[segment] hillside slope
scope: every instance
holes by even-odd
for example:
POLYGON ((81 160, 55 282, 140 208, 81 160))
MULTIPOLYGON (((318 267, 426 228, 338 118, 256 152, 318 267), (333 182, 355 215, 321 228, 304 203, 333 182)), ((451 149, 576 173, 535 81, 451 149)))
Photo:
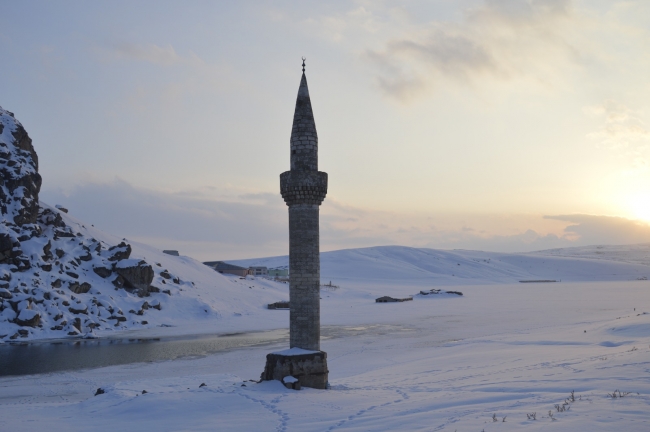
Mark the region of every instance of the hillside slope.
MULTIPOLYGON (((518 254, 457 250, 450 251, 396 246, 381 246, 365 248, 341 250, 321 253, 321 280, 337 283, 371 282, 377 284, 414 284, 429 283, 435 285, 453 285, 515 283, 524 280, 601 281, 634 280, 650 276, 650 261, 642 258, 647 255, 647 249, 631 245, 624 254, 625 246, 616 246, 619 259, 608 259, 609 255, 595 255, 587 252, 588 248, 580 248, 581 254, 577 251, 564 253, 560 250, 518 254)), ((245 266, 258 265, 273 268, 287 268, 288 256, 263 258, 227 261, 234 264, 245 266)))

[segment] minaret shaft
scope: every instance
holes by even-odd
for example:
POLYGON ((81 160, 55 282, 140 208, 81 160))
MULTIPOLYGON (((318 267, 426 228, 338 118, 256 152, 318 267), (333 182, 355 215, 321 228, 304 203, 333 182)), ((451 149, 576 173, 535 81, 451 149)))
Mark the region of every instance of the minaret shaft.
POLYGON ((290 252, 289 256, 290 272, 290 348, 296 347, 308 350, 320 351, 320 271, 319 248, 319 206, 314 204, 297 204, 289 207, 290 252))

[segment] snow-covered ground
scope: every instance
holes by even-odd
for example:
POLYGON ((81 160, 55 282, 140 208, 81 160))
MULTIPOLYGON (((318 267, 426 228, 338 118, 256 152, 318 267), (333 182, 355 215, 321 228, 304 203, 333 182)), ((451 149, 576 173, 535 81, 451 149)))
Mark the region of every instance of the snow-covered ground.
MULTIPOLYGON (((242 349, 205 357, 35 376, 0 378, 0 430, 23 431, 203 430, 318 431, 330 430, 517 431, 523 430, 584 431, 650 431, 650 281, 600 282, 455 286, 464 296, 416 296, 414 302, 379 304, 362 294, 357 297, 335 290, 323 295, 323 312, 326 323, 353 326, 357 333, 324 340, 321 347, 328 352, 331 390, 287 390, 278 382, 255 383, 247 380, 259 378, 267 352, 287 347, 271 346, 242 349), (607 396, 617 390, 623 393, 623 398, 607 396), (573 390, 576 400, 565 403, 573 390), (100 386, 106 393, 92 396, 100 386), (331 300, 340 294, 347 302, 331 300)), ((286 311, 268 311, 271 316, 286 315, 286 311)))

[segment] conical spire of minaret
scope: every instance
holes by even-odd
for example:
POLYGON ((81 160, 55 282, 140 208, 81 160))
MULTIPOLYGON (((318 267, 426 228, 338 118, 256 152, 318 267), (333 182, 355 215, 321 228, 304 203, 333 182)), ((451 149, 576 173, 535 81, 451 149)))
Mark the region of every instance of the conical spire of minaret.
POLYGON ((303 59, 303 71, 297 97, 294 115, 291 137, 290 141, 291 145, 291 170, 318 170, 317 162, 318 138, 310 99, 306 77, 304 71, 304 57, 303 59))

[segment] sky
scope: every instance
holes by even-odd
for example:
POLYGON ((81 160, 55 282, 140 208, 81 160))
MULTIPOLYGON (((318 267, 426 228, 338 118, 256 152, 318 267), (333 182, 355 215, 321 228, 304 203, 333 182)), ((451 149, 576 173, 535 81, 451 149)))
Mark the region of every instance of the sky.
POLYGON ((228 1, 48 1, 0 2, 0 106, 15 113, 32 137, 44 183, 39 197, 44 203, 65 205, 74 216, 114 234, 204 260, 247 258, 288 254, 288 214, 279 192, 279 174, 289 169, 289 136, 301 70, 301 56, 307 57, 306 73, 319 137, 319 169, 329 174, 329 192, 321 208, 321 251, 390 244, 420 247, 516 252, 594 244, 650 243, 650 1, 560 0, 228 1))

